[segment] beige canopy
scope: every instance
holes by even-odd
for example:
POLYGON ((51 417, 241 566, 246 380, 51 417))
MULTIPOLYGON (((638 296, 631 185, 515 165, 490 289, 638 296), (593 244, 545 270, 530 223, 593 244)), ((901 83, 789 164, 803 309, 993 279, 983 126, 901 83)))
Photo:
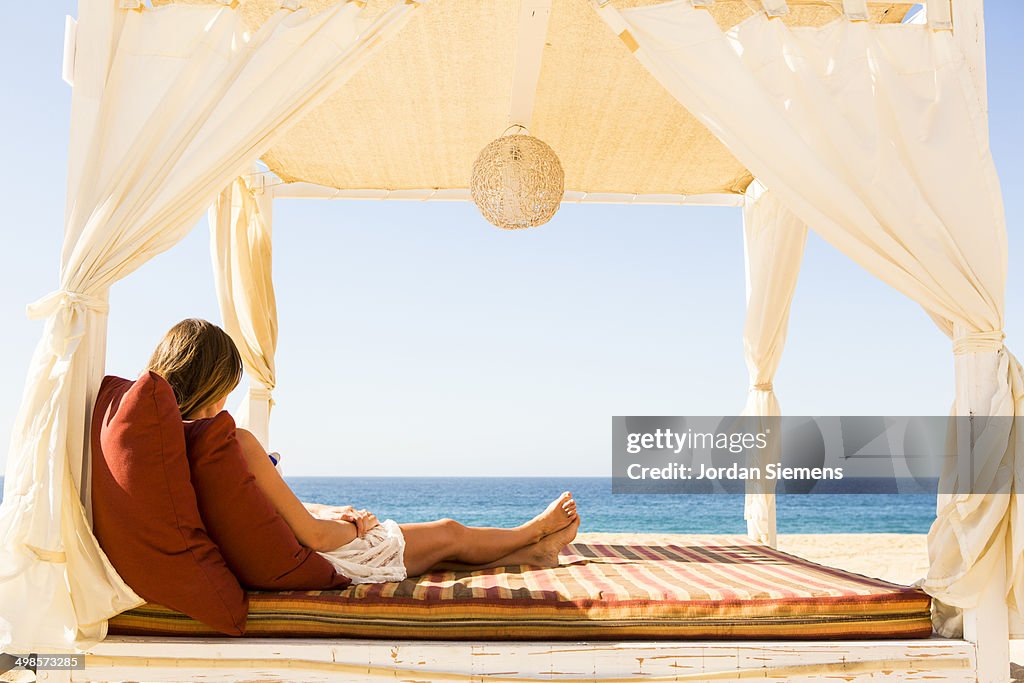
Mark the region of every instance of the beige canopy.
MULTIPOLYGON (((448 0, 436 2, 411 19, 400 40, 393 41, 324 104, 303 118, 262 158, 273 172, 288 182, 303 181, 343 190, 468 189, 471 165, 481 149, 512 123, 521 123, 555 150, 564 166, 566 191, 586 193, 663 194, 742 194, 754 177, 705 126, 671 96, 595 13, 588 0, 547 3, 532 0, 448 0), (550 5, 550 19, 539 15, 543 6, 550 5)), ((796 0, 783 20, 789 25, 818 26, 843 17, 841 3, 829 0, 796 0)), ((721 28, 727 29, 752 16, 760 3, 741 0, 720 0, 708 8, 721 28)), ((281 0, 244 0, 239 8, 254 29, 281 7, 281 0)), ((872 2, 867 4, 874 22, 899 23, 914 3, 872 2)), ((394 0, 368 0, 366 12, 383 12, 394 0)), ((302 4, 314 12, 334 4, 339 0, 312 0, 302 4)), ((654 0, 615 0, 616 8, 655 4, 654 0)), ((154 0, 155 5, 170 4, 176 0, 154 0)), ((215 0, 185 0, 209 5, 215 0)))

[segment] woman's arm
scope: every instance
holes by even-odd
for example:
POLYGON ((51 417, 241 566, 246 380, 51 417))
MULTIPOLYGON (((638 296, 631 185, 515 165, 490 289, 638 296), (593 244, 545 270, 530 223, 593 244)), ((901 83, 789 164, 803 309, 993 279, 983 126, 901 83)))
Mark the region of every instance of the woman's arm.
POLYGON ((247 430, 238 428, 237 437, 247 464, 260 489, 294 532, 299 543, 316 551, 328 551, 333 550, 355 539, 357 534, 357 527, 349 521, 314 518, 302 502, 294 494, 275 468, 257 439, 247 430))
POLYGON ((313 517, 323 519, 343 519, 345 515, 353 513, 356 510, 351 506, 337 506, 306 502, 301 502, 313 517))

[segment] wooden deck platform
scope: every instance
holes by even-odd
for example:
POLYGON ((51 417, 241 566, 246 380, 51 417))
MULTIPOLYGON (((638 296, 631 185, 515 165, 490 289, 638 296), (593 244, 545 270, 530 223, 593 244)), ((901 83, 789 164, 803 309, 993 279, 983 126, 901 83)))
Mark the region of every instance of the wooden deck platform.
POLYGON ((779 682, 943 681, 972 682, 976 680, 976 646, 966 641, 941 639, 891 641, 739 642, 494 642, 386 641, 374 640, 142 637, 112 636, 88 651, 85 670, 66 672, 39 672, 38 681, 354 681, 467 681, 505 683, 532 681, 576 682, 703 681, 753 680, 779 682))

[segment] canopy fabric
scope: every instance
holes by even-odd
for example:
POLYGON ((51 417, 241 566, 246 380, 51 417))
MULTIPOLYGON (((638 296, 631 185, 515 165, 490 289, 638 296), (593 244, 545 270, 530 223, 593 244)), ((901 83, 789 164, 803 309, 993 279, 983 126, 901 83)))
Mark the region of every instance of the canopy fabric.
POLYGON ((208 214, 215 285, 224 328, 238 347, 250 384, 236 417, 236 423, 252 432, 264 447, 269 450, 269 417, 272 404, 271 393, 276 385, 275 360, 278 332, 277 310, 272 275, 272 203, 269 196, 262 193, 255 195, 243 178, 237 178, 221 192, 208 214))
MULTIPOLYGON (((762 13, 724 33, 709 14, 682 1, 620 11, 608 5, 599 12, 666 89, 708 126, 793 214, 872 273, 922 305, 951 339, 957 325, 954 353, 979 357, 974 376, 958 372, 957 385, 986 388, 987 396, 973 396, 972 406, 984 406, 987 415, 1024 417, 1024 372, 1002 343, 1007 262, 1007 233, 999 183, 989 146, 984 101, 952 32, 921 25, 885 26, 847 20, 796 31, 762 13)), ((923 588, 943 603, 963 608, 975 606, 987 583, 1006 580, 1008 602, 1019 609, 1024 599, 1024 514, 1012 496, 991 493, 1024 493, 1024 435, 1007 421, 989 421, 979 434, 967 435, 983 478, 972 492, 955 471, 944 474, 937 518, 929 533, 930 570, 923 588), (992 570, 1006 553, 1009 557, 1006 577, 992 570)), ((945 635, 956 635, 957 623, 939 619, 936 628, 945 635)), ((959 402, 957 414, 968 414, 970 407, 959 402)))
POLYGON ((109 0, 81 0, 79 32, 83 47, 77 61, 68 194, 69 200, 58 290, 30 307, 29 314, 47 321, 32 361, 7 461, 4 496, 0 509, 0 646, 6 652, 59 651, 103 639, 108 617, 143 602, 116 574, 92 535, 82 497, 88 502, 89 477, 88 437, 92 403, 104 370, 107 299, 110 286, 180 240, 230 181, 246 171, 285 131, 289 122, 318 105, 357 70, 376 45, 399 29, 415 5, 401 4, 371 23, 361 17, 357 3, 339 5, 316 15, 280 10, 251 34, 238 12, 224 5, 125 10, 109 0))
MULTIPOLYGON (((524 39, 518 21, 524 1, 542 10, 535 0, 447 0, 430 4, 411 21, 400 40, 391 43, 341 90, 284 136, 262 159, 284 181, 303 181, 345 190, 468 189, 472 164, 481 149, 513 123, 521 123, 556 151, 565 170, 565 190, 589 193, 683 194, 728 193, 741 195, 754 176, 706 127, 660 86, 591 10, 588 0, 555 0, 551 6, 531 121, 510 121, 520 44, 524 39)), ((797 0, 783 21, 799 26, 818 26, 840 17, 835 0, 797 0)), ((759 3, 753 0, 717 0, 708 11, 724 29, 751 17, 759 3)), ((913 3, 905 2, 869 2, 872 21, 898 23, 913 3)), ((240 0, 240 11, 257 26, 280 5, 280 0, 240 0)), ((314 12, 337 0, 303 0, 314 12)), ((367 11, 379 11, 394 0, 369 0, 367 11)), ((615 0, 621 6, 649 4, 655 0, 615 0)), ((218 1, 214 0, 153 0, 155 4, 218 1)))
MULTIPOLYGON (((790 310, 802 259, 807 232, 807 226, 784 206, 774 192, 763 192, 760 183, 755 181, 748 190, 743 211, 747 308, 744 329, 744 353, 750 379, 750 388, 742 416, 781 417, 781 409, 774 390, 773 381, 780 362, 786 339, 790 310)), ((760 543, 776 547, 775 480, 763 479, 748 479, 745 512, 749 536, 760 543)), ((763 471, 767 463, 778 463, 781 452, 779 420, 766 419, 761 431, 769 435, 766 448, 755 450, 757 462, 752 463, 763 471)))

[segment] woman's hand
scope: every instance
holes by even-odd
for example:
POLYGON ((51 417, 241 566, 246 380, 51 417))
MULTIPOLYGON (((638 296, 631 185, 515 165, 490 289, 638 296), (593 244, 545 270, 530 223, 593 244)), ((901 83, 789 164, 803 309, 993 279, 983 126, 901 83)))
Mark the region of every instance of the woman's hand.
POLYGON ((322 513, 326 519, 343 520, 347 514, 348 515, 354 512, 356 510, 351 506, 328 506, 322 513))
POLYGON ((353 523, 356 527, 358 537, 362 537, 370 530, 379 525, 379 523, 375 515, 364 509, 359 510, 354 510, 340 514, 338 519, 353 523))

